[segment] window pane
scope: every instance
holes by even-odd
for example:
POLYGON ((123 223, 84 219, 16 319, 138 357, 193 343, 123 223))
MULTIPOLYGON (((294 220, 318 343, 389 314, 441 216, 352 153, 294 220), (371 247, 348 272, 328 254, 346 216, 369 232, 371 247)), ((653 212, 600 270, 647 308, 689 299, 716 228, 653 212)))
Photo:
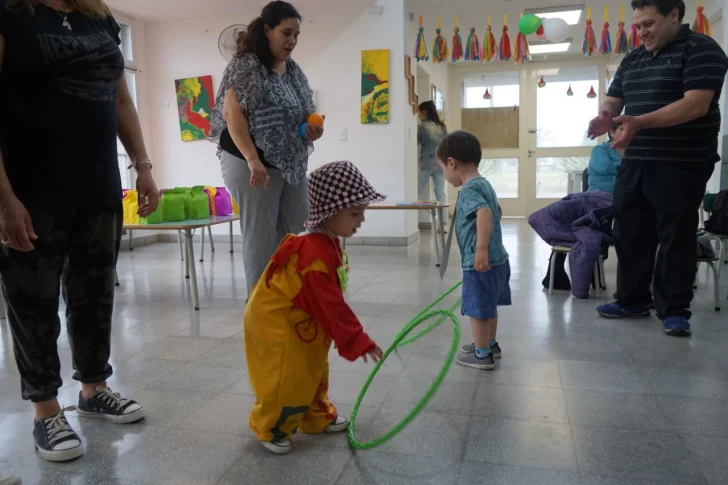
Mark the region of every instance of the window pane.
POLYGON ((589 121, 598 114, 599 96, 599 69, 595 66, 588 67, 549 69, 536 73, 539 80, 543 77, 545 86, 537 88, 537 147, 542 148, 563 147, 594 146, 598 141, 587 138, 587 129, 589 121), (592 88, 597 95, 591 99, 587 96, 592 88), (568 94, 570 88, 573 95, 568 94))
POLYGON ((124 56, 125 60, 130 62, 134 60, 133 55, 133 49, 132 42, 131 29, 129 25, 123 23, 119 23, 121 30, 120 35, 121 39, 121 43, 120 47, 124 56))
POLYGON ((488 180, 495 189, 499 199, 509 199, 518 198, 519 181, 518 178, 519 160, 516 158, 503 158, 501 159, 482 159, 479 168, 480 174, 488 180))
POLYGON ((589 161, 589 157, 553 157, 551 158, 537 158, 536 162, 537 174, 537 189, 536 194, 537 198, 556 199, 560 199, 575 191, 581 191, 581 174, 588 165, 589 161))
POLYGON ((464 93, 463 108, 494 108, 515 107, 520 106, 520 96, 519 71, 504 71, 502 72, 495 72, 472 74, 466 75, 463 79, 464 93), (488 93, 487 100, 483 97, 488 93))

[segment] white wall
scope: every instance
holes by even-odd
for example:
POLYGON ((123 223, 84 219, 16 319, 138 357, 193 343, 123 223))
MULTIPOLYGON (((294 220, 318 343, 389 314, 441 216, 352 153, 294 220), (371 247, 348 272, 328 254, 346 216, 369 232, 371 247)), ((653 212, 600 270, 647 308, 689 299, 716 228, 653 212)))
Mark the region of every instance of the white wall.
MULTIPOLYGON (((363 1, 356 7, 332 4, 315 11, 301 10, 304 19, 301 36, 294 57, 306 73, 319 101, 318 111, 326 115, 326 135, 316 145, 310 164, 310 170, 330 161, 348 159, 355 163, 378 189, 394 200, 415 199, 416 177, 412 183, 405 174, 405 160, 416 161, 415 119, 408 104, 403 64, 406 37, 401 33, 404 20, 404 0, 387 0, 380 3, 385 7, 381 15, 368 15, 369 1, 363 1), (360 50, 388 48, 391 52, 390 97, 390 123, 386 125, 361 125, 360 120, 360 50), (342 129, 348 132, 347 141, 339 141, 342 129)), ((181 142, 174 87, 174 79, 212 74, 215 95, 227 63, 218 51, 217 43, 220 32, 231 24, 248 22, 259 13, 241 11, 239 15, 147 23, 146 31, 147 77, 149 127, 145 131, 155 165, 155 175, 160 187, 186 186, 203 184, 223 185, 216 147, 207 141, 181 142)), ((416 233, 416 216, 409 211, 368 213, 369 220, 360 231, 359 237, 404 237, 416 233)), ((218 227, 216 232, 223 234, 227 228, 218 227)))
MULTIPOLYGON (((364 9, 358 18, 352 21, 338 39, 332 39, 328 48, 316 54, 318 62, 309 65, 307 72, 310 82, 319 91, 319 111, 326 115, 327 135, 318 142, 310 164, 312 169, 333 160, 349 160, 356 164, 377 190, 385 194, 394 202, 416 198, 416 174, 411 172, 416 163, 416 122, 410 106, 404 72, 405 37, 402 27, 405 15, 404 0, 382 0, 383 14, 371 15, 364 9), (366 125, 360 123, 360 50, 390 48, 390 118, 388 124, 366 125), (343 142, 339 134, 345 130, 348 138, 343 142)), ((358 237, 408 237, 416 232, 416 215, 411 211, 370 211, 358 237)))

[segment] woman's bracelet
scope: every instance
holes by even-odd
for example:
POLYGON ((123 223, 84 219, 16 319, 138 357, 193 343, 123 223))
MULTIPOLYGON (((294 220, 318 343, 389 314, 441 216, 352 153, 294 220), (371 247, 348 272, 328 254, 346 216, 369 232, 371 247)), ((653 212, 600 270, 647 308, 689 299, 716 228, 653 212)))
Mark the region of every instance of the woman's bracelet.
POLYGON ((127 168, 128 169, 134 168, 135 172, 139 172, 139 166, 142 165, 148 165, 150 169, 150 171, 153 167, 153 166, 151 162, 148 158, 144 158, 131 163, 127 168))

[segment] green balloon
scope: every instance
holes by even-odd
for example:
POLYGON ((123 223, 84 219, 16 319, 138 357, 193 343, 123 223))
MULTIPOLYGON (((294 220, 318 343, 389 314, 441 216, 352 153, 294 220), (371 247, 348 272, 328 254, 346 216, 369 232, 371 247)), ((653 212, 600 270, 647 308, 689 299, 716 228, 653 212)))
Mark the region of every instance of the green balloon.
POLYGON ((526 14, 519 20, 518 26, 519 32, 525 35, 529 35, 534 34, 538 30, 542 23, 542 19, 534 14, 526 14))

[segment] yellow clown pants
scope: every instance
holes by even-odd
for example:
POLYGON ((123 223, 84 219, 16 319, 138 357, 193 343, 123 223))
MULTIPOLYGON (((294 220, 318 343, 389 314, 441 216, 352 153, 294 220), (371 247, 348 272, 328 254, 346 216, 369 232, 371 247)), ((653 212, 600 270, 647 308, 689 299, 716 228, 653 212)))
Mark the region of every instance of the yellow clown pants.
POLYGON ((246 355, 251 386, 257 399, 249 416, 249 426, 258 439, 265 442, 286 440, 298 430, 312 434, 322 433, 337 416, 337 410, 328 398, 329 382, 329 366, 328 357, 331 341, 324 329, 303 312, 277 303, 271 294, 264 290, 265 286, 259 284, 253 291, 253 296, 246 309, 244 328, 246 355))

